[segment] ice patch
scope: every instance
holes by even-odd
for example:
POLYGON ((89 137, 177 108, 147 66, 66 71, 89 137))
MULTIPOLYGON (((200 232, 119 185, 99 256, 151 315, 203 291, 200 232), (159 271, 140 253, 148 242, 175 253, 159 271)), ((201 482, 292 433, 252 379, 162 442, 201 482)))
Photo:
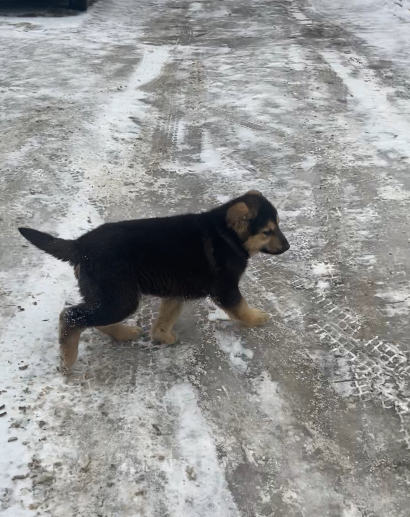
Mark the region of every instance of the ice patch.
POLYGON ((386 302, 386 308, 385 308, 387 315, 391 317, 403 315, 408 315, 410 312, 410 294, 409 290, 403 289, 399 290, 387 290, 380 291, 375 295, 386 302))
MULTIPOLYGON (((199 173, 210 173, 225 177, 233 181, 237 184, 245 174, 249 176, 249 171, 244 168, 239 168, 236 162, 230 159, 226 154, 227 149, 224 147, 215 147, 209 132, 205 131, 203 132, 202 147, 200 158, 201 162, 195 166, 195 170, 199 173)), ((244 192, 239 193, 243 194, 244 192)))
POLYGON ((349 508, 344 509, 342 515, 342 517, 362 517, 363 514, 362 513, 357 507, 357 506, 352 503, 350 503, 349 506, 349 508))
POLYGON ((404 201, 410 199, 410 193, 405 190, 397 185, 388 185, 386 186, 377 187, 378 193, 380 198, 384 200, 395 201, 404 201))
POLYGON ((410 0, 385 0, 385 3, 388 9, 394 13, 397 17, 405 21, 410 22, 410 0))
POLYGON ((140 132, 134 120, 143 120, 148 110, 148 106, 141 101, 149 95, 142 91, 141 87, 150 82, 160 75, 162 69, 169 57, 169 49, 165 46, 157 47, 145 46, 143 49, 143 56, 138 66, 134 72, 125 83, 124 88, 121 88, 112 95, 102 114, 95 123, 100 134, 101 140, 101 144, 107 146, 107 142, 111 142, 111 146, 116 147, 116 143, 111 140, 117 134, 120 138, 129 137, 134 141, 135 135, 140 132))
POLYGON ((227 195, 216 195, 216 200, 222 204, 228 203, 226 202, 230 201, 231 197, 227 195))
POLYGON ((329 289, 330 286, 329 282, 323 280, 319 280, 316 285, 316 288, 320 290, 324 290, 329 289))
MULTIPOLYGON (((65 381, 56 373, 57 357, 57 333, 58 315, 66 298, 75 298, 76 282, 71 268, 51 257, 42 255, 44 262, 40 267, 32 268, 28 278, 22 277, 20 282, 13 284, 13 298, 24 309, 17 312, 9 322, 4 318, 1 322, 2 329, 0 375, 1 383, 0 388, 7 391, 1 394, 0 405, 5 404, 7 415, 0 419, 0 435, 2 443, 2 454, 0 454, 0 486, 10 494, 10 515, 19 515, 15 507, 21 499, 27 507, 32 501, 30 492, 20 492, 31 485, 31 478, 24 479, 17 482, 12 480, 13 476, 29 474, 28 464, 32 455, 22 442, 31 442, 37 430, 29 420, 19 428, 10 430, 10 425, 23 417, 19 406, 36 405, 40 393, 46 388, 51 391, 61 389, 65 381), (12 442, 6 441, 13 436, 17 436, 19 440, 12 442), (23 392, 23 387, 30 387, 29 393, 23 392), (23 365, 28 365, 27 369, 19 370, 23 365), (27 329, 32 329, 28 340, 27 329)), ((88 218, 96 224, 103 222, 95 208, 90 205, 87 196, 87 184, 84 183, 64 220, 55 229, 56 234, 66 238, 77 237, 78 228, 84 227, 84 223, 88 218)), ((84 347, 80 347, 79 357, 84 353, 84 347)), ((48 422, 52 422, 52 415, 47 415, 48 422)), ((85 224, 87 231, 89 226, 85 224)))
POLYGON ((9 153, 5 153, 2 158, 2 164, 14 167, 20 166, 23 164, 27 154, 31 151, 40 147, 40 145, 35 138, 31 138, 21 146, 20 149, 13 151, 9 153))
POLYGON ((409 26, 406 22, 410 21, 410 0, 346 0, 340 2, 325 0, 309 0, 315 9, 341 27, 353 25, 355 34, 372 46, 376 47, 379 54, 388 59, 394 61, 402 67, 406 66, 410 51, 409 38, 409 26))
POLYGON ((317 350, 317 351, 308 353, 309 357, 315 362, 323 373, 327 378, 335 391, 342 397, 349 397, 355 393, 355 375, 351 364, 346 357, 330 352, 325 352, 317 350))
POLYGON ((308 156, 302 163, 301 161, 300 167, 304 170, 310 170, 316 165, 317 161, 317 159, 313 156, 308 156))
POLYGON ((221 309, 220 308, 216 308, 215 310, 209 313, 208 318, 209 321, 226 320, 230 320, 229 316, 221 309))
POLYGON ((178 424, 176 435, 178 449, 173 455, 171 468, 164 468, 168 483, 165 485, 166 497, 173 515, 180 517, 191 517, 195 515, 203 517, 239 517, 239 513, 227 485, 224 474, 219 465, 215 445, 213 441, 206 421, 202 415, 199 407, 195 390, 188 382, 183 384, 175 385, 165 394, 165 401, 169 406, 169 410, 177 412, 178 424))
POLYGON ((245 372, 247 369, 247 361, 253 358, 254 354, 252 350, 245 348, 241 343, 241 339, 231 335, 220 332, 215 333, 216 343, 219 348, 225 353, 229 355, 230 361, 234 368, 241 372, 245 372))
POLYGON ((334 265, 321 262, 316 262, 318 263, 314 263, 311 267, 314 275, 323 276, 333 276, 336 270, 336 268, 334 265))
MULTIPOLYGON (((266 291, 264 291, 263 294, 265 298, 270 301, 277 312, 277 313, 283 317, 285 313, 282 309, 281 305, 276 294, 272 292, 266 291)), ((250 271, 246 273, 250 278, 253 277, 253 281, 258 281, 258 280, 250 271)))
POLYGON ((202 11, 203 9, 203 5, 201 3, 197 2, 192 2, 189 7, 189 11, 197 12, 198 11, 202 11))
POLYGON ((311 20, 310 20, 300 11, 295 8, 294 8, 290 10, 294 18, 298 20, 301 24, 306 24, 304 25, 311 24, 311 20))
POLYGON ((305 69, 308 65, 307 57, 303 51, 301 46, 297 45, 290 45, 288 49, 288 60, 287 62, 288 66, 294 70, 300 71, 305 69))
POLYGON ((263 371, 259 377, 252 381, 253 386, 257 393, 257 399, 261 409, 270 419, 276 423, 282 423, 286 420, 286 416, 284 412, 284 404, 280 392, 278 383, 271 380, 271 379, 267 371, 263 371))
POLYGON ((362 266, 369 268, 367 269, 372 269, 375 264, 376 266, 377 260, 375 256, 376 255, 369 254, 371 255, 364 255, 356 259, 357 263, 361 265, 362 266))
POLYGON ((378 150, 386 152, 394 152, 402 156, 407 156, 410 143, 410 124, 403 115, 396 105, 389 100, 387 88, 382 89, 376 76, 370 69, 362 64, 363 57, 351 54, 347 63, 338 53, 330 51, 323 51, 322 56, 331 67, 335 73, 343 82, 351 93, 351 106, 360 118, 366 130, 364 134, 366 139, 372 143, 378 150))

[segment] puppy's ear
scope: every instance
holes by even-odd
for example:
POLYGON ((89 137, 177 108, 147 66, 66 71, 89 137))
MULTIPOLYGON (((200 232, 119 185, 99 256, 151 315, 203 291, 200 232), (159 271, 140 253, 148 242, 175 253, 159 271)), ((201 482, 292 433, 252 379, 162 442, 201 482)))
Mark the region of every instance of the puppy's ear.
POLYGON ((247 194, 256 195, 263 196, 262 193, 257 190, 251 190, 246 193, 247 194))
POLYGON ((248 206, 243 202, 238 202, 229 208, 227 212, 226 219, 228 227, 233 229, 239 236, 244 236, 248 231, 249 226, 248 222, 253 216, 248 206))

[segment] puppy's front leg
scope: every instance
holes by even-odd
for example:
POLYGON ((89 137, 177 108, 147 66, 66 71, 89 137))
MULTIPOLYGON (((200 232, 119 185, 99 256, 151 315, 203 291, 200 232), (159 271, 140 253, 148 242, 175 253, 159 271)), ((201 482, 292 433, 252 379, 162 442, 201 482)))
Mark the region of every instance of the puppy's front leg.
POLYGON ((270 319, 270 315, 264 311, 258 310, 260 309, 251 308, 243 297, 238 288, 236 288, 225 292, 214 299, 215 303, 221 307, 228 315, 231 319, 236 320, 248 327, 254 327, 262 325, 270 319))
POLYGON ((183 307, 183 302, 179 299, 168 299, 161 300, 158 317, 153 326, 151 334, 154 341, 159 341, 164 344, 173 344, 176 340, 176 334, 171 330, 178 319, 183 307))

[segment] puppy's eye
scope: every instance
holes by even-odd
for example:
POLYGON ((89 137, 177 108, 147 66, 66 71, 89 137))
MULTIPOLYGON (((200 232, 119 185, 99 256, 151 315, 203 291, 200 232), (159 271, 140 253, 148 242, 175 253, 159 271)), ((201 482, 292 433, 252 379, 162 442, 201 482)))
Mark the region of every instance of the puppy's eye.
POLYGON ((274 231, 272 230, 265 230, 267 231, 263 231, 263 234, 267 236, 273 235, 274 233, 274 231))

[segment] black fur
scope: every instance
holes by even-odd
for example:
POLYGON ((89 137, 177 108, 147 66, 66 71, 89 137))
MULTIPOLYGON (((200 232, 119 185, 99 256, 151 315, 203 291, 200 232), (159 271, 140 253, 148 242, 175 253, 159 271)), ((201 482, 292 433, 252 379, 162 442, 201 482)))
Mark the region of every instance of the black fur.
MULTIPOLYGON (((87 233, 75 240, 63 240, 32 229, 20 228, 20 233, 34 245, 61 260, 70 262, 78 273, 80 292, 85 302, 66 311, 65 317, 68 325, 84 327, 110 325, 126 318, 135 311, 141 294, 171 298, 192 299, 210 296, 225 308, 234 307, 241 299, 238 283, 247 265, 249 256, 243 242, 236 232, 227 225, 227 212, 234 204, 242 201, 255 209, 255 214, 249 223, 250 233, 255 233, 269 220, 276 221, 277 211, 262 195, 247 194, 205 213, 180 215, 172 217, 125 221, 105 224, 87 233)), ((282 241, 289 247, 284 236, 280 233, 282 241)))
POLYGON ((17 228, 23 237, 40 249, 50 254, 56 258, 65 262, 69 262, 73 265, 77 264, 79 260, 79 257, 77 253, 76 241, 57 238, 43 232, 28 228, 17 228))

